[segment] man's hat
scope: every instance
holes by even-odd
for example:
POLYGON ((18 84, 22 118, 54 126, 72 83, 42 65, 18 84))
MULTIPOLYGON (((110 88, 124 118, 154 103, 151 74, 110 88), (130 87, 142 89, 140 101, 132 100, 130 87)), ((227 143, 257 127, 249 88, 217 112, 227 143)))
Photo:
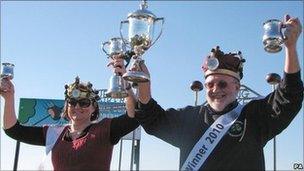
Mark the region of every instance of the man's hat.
POLYGON ((92 86, 93 86, 90 82, 84 83, 80 83, 80 80, 78 76, 75 78, 75 82, 69 85, 65 85, 65 99, 70 98, 80 99, 83 98, 87 98, 98 101, 100 98, 99 94, 98 96, 99 91, 95 90, 93 90, 92 86))
POLYGON ((212 48, 211 53, 211 54, 206 57, 203 64, 202 68, 204 72, 205 77, 206 79, 209 75, 216 74, 221 74, 228 75, 234 77, 239 80, 241 80, 243 76, 243 64, 245 61, 242 56, 241 52, 239 51, 236 53, 231 53, 225 54, 221 51, 219 46, 216 46, 216 48, 212 48))

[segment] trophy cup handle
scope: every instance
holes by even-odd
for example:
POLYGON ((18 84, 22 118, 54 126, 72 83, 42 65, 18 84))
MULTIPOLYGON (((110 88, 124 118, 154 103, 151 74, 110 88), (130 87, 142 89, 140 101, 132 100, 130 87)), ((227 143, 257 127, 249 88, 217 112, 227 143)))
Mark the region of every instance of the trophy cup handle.
POLYGON ((108 51, 105 50, 105 46, 110 44, 110 42, 108 40, 106 43, 105 41, 102 45, 102 49, 104 53, 108 56, 110 56, 110 53, 109 55, 108 51))
POLYGON ((128 42, 123 36, 122 30, 124 29, 122 29, 124 24, 129 23, 129 21, 127 20, 123 21, 121 21, 120 26, 120 35, 123 42, 129 49, 130 47, 130 46, 128 42))
POLYGON ((281 36, 285 42, 286 39, 287 41, 287 36, 286 36, 284 31, 284 34, 282 30, 285 29, 286 30, 287 27, 282 21, 280 27, 280 32, 281 36))
POLYGON ((161 21, 162 25, 161 23, 161 29, 159 34, 155 40, 151 43, 151 46, 154 45, 154 44, 160 37, 162 35, 164 22, 164 18, 162 17, 160 18, 156 18, 155 21, 156 22, 161 20, 162 22, 161 21))

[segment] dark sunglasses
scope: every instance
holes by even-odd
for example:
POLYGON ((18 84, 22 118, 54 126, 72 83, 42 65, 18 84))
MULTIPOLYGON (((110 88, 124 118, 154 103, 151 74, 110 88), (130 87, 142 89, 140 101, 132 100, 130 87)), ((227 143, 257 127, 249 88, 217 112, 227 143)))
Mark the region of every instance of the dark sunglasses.
POLYGON ((91 104, 91 100, 87 98, 82 99, 78 100, 71 98, 72 99, 68 99, 67 101, 69 105, 75 107, 77 104, 78 102, 79 107, 84 108, 86 108, 90 106, 91 104))
MULTIPOLYGON (((215 85, 221 89, 225 89, 228 85, 228 83, 226 81, 222 80, 221 80, 217 82, 208 82, 203 85, 208 89, 212 89, 216 86, 215 85)), ((234 80, 232 83, 236 83, 234 80)))

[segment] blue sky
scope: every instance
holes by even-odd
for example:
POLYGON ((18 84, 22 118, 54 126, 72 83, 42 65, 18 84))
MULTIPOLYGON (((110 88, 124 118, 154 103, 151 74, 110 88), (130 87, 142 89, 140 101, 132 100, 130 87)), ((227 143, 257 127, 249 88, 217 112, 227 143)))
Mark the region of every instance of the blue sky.
MULTIPOLYGON (((111 69, 106 67, 108 61, 105 55, 100 50, 101 43, 119 35, 119 25, 121 20, 126 20, 128 13, 139 9, 139 1, 65 1, 55 2, 49 1, 1 1, 1 62, 10 62, 15 64, 15 74, 14 83, 16 87, 16 111, 18 111, 19 98, 44 98, 63 99, 64 84, 72 82, 78 74, 83 81, 91 81, 96 88, 107 88, 111 74, 111 69)), ((212 47, 219 45, 224 52, 242 51, 245 61, 243 83, 264 96, 271 91, 271 87, 266 83, 265 78, 268 73, 273 72, 283 75, 284 51, 274 54, 264 52, 262 41, 263 32, 262 23, 273 18, 282 19, 285 13, 299 17, 303 25, 303 1, 181 1, 148 1, 149 8, 156 16, 165 18, 163 35, 143 56, 150 70, 152 83, 152 95, 165 108, 173 107, 177 108, 194 104, 194 94, 189 87, 192 81, 197 80, 203 81, 201 66, 203 59, 210 51, 212 47)), ((303 163, 303 108, 290 126, 277 137, 277 169, 282 170, 292 170, 294 163, 303 163)), ((154 137, 147 135, 142 131, 140 162, 140 170, 152 169, 162 170, 167 169, 178 169, 178 150, 172 146, 154 137)), ((43 155, 44 148, 22 144, 20 152, 19 169, 36 169, 43 155)), ((5 170, 13 168, 15 141, 7 137, 1 129, 1 169, 5 170)), ((122 169, 130 169, 130 141, 124 141, 122 169)), ((265 146, 266 169, 272 169, 272 141, 265 146)), ((116 170, 118 166, 119 145, 116 145, 114 151, 111 168, 116 170)), ((298 50, 301 66, 303 66, 303 33, 298 42, 298 50)), ((199 103, 204 103, 204 92, 200 92, 199 103)), ((3 102, 1 98, 1 125, 3 112, 3 102)), ((155 31, 156 36, 159 31, 158 27, 155 31)))

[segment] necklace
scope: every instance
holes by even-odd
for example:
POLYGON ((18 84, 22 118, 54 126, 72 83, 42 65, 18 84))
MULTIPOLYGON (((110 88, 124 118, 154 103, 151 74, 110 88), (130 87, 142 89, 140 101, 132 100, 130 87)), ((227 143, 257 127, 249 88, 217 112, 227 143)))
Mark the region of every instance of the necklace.
POLYGON ((83 130, 79 131, 74 131, 76 130, 72 131, 70 128, 68 129, 70 134, 75 134, 73 135, 77 134, 75 135, 81 135, 83 132, 83 130))
POLYGON ((90 126, 89 124, 88 126, 81 130, 77 130, 79 131, 76 130, 72 131, 70 126, 68 129, 70 134, 79 136, 80 135, 84 133, 82 132, 85 132, 90 126))
POLYGON ((70 132, 72 133, 76 133, 78 135, 82 134, 84 132, 82 131, 78 131, 74 132, 70 132))

